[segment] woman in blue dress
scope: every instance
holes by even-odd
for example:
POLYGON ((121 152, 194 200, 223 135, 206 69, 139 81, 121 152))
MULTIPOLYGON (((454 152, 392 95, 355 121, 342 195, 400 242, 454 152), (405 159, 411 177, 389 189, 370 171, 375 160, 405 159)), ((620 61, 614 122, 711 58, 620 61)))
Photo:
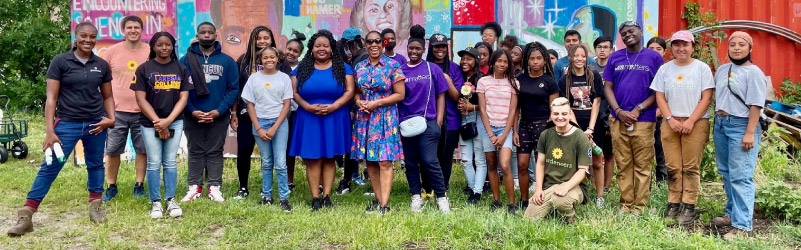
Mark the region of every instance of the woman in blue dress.
POLYGON ((292 141, 290 147, 290 155, 302 157, 307 168, 307 178, 313 199, 311 205, 313 212, 324 206, 329 207, 333 206, 329 196, 336 171, 334 157, 343 155, 350 150, 351 142, 351 129, 350 117, 347 106, 354 95, 354 73, 352 68, 344 62, 342 53, 336 53, 339 49, 330 31, 320 30, 311 37, 307 53, 296 69, 292 71, 291 77, 294 85, 294 99, 300 107, 297 111, 295 119, 295 129, 292 133, 292 141), (322 199, 318 187, 321 181, 323 186, 322 199))

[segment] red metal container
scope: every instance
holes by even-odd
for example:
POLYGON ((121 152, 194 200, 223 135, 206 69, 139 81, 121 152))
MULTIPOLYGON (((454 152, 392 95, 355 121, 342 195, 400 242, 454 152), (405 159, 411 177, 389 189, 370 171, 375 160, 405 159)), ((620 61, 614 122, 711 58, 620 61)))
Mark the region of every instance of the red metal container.
MULTIPOLYGON (((801 34, 801 0, 666 0, 661 0, 659 11, 659 35, 666 38, 676 31, 694 27, 687 27, 687 22, 681 19, 681 15, 685 10, 685 5, 689 2, 698 2, 702 13, 710 11, 716 14, 718 20, 750 20, 770 23, 781 26, 801 34)), ((766 75, 770 77, 774 89, 778 90, 780 84, 785 77, 789 77, 795 82, 801 81, 801 45, 781 36, 762 31, 739 29, 724 29, 727 34, 739 30, 748 32, 753 38, 755 47, 752 54, 752 61, 763 70, 766 75)), ((718 55, 722 63, 729 62, 725 40, 718 46, 718 55)))

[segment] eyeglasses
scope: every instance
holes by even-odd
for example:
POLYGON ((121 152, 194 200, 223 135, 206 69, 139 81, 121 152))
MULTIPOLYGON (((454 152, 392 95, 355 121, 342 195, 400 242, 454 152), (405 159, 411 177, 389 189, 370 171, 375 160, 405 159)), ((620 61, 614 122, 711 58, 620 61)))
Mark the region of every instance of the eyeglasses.
POLYGON ((594 48, 598 49, 602 49, 607 50, 613 48, 609 46, 597 46, 594 48))
POLYGON ((637 22, 633 21, 627 21, 623 23, 622 23, 619 28, 619 31, 626 27, 630 27, 633 26, 642 29, 640 25, 637 22))
POLYGON ((373 44, 380 44, 382 43, 382 39, 378 38, 376 39, 365 39, 365 43, 368 45, 373 44))

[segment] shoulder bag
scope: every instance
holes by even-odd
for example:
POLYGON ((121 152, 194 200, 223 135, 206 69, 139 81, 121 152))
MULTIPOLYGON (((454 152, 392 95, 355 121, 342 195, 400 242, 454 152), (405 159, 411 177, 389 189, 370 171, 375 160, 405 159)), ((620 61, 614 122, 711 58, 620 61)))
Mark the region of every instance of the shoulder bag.
MULTIPOLYGON (((727 86, 731 94, 735 96, 742 104, 746 106, 747 109, 750 109, 750 106, 746 104, 746 103, 743 98, 742 98, 732 90, 730 85, 731 81, 731 69, 733 66, 733 64, 731 64, 728 70, 728 74, 726 76, 728 80, 727 81, 727 86)), ((761 115, 759 118, 759 124, 762 130, 763 131, 767 131, 769 126, 769 122, 767 122, 761 115)))
POLYGON ((429 104, 432 85, 433 85, 433 76, 431 76, 430 64, 427 62, 425 62, 428 68, 428 72, 430 77, 429 82, 429 91, 428 91, 426 104, 424 107, 424 116, 414 116, 403 121, 399 124, 400 132, 403 137, 413 137, 422 134, 426 130, 427 126, 427 121, 425 117, 427 114, 427 109, 429 104))

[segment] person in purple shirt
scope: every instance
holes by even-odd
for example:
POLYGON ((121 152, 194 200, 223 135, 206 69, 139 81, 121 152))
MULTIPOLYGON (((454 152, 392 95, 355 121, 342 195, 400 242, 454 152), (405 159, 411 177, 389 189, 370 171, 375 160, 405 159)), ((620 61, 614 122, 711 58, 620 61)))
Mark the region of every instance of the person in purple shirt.
POLYGON ((603 76, 605 82, 604 91, 614 118, 610 118, 610 129, 613 142, 614 157, 619 167, 617 178, 621 194, 620 198, 621 212, 639 215, 643 212, 649 201, 651 170, 654 163, 654 131, 656 119, 656 106, 654 92, 649 89, 650 84, 663 61, 662 57, 655 51, 642 48, 642 27, 634 21, 626 21, 619 28, 620 35, 627 48, 610 54, 603 76))
POLYGON ((422 188, 420 171, 426 171, 426 177, 432 188, 437 198, 437 204, 441 212, 450 213, 449 199, 445 196, 446 188, 437 154, 437 143, 441 134, 440 128, 444 124, 445 114, 445 93, 450 88, 441 69, 435 64, 421 59, 425 48, 425 29, 419 25, 415 25, 410 30, 410 37, 407 46, 410 61, 402 66, 403 73, 406 77, 405 84, 405 99, 397 106, 401 123, 413 117, 422 116, 426 119, 426 129, 422 134, 411 136, 402 135, 401 141, 403 146, 404 161, 406 168, 406 174, 412 196, 411 207, 412 211, 418 212, 422 210, 424 203, 421 194, 422 188))
MULTIPOLYGON (((446 189, 446 191, 449 187, 449 180, 452 172, 454 151, 458 145, 459 136, 458 131, 461 124, 461 115, 457 108, 460 95, 459 90, 464 84, 464 82, 459 65, 451 61, 448 52, 448 39, 445 35, 437 33, 432 35, 429 39, 429 46, 426 61, 431 62, 439 66, 443 72, 448 83, 448 89, 445 102, 446 107, 445 122, 442 126, 441 131, 443 132, 438 143, 438 157, 443 173, 446 189)), ((423 188, 426 193, 431 193, 431 188, 425 177, 423 179, 423 188)))
POLYGON ((396 61, 401 65, 405 65, 408 61, 403 55, 395 53, 394 49, 397 44, 395 31, 389 28, 385 28, 387 29, 382 30, 380 34, 383 41, 383 45, 385 49, 383 54, 396 61))

